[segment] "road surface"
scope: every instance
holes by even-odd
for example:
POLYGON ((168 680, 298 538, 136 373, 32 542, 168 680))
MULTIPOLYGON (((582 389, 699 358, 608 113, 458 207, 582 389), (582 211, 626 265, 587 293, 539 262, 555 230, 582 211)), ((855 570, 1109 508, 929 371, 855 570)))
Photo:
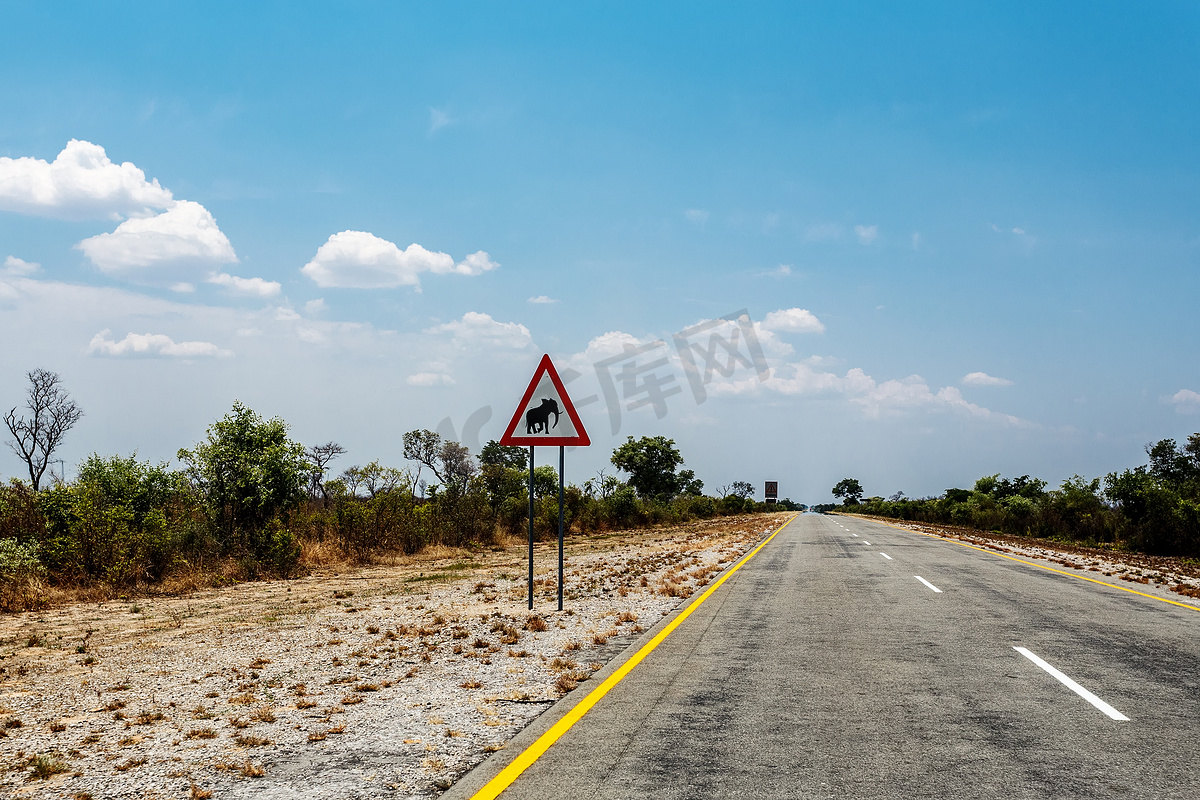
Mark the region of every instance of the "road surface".
POLYGON ((501 794, 502 798, 553 798, 1195 798, 1200 797, 1200 613, 1034 567, 945 541, 855 518, 801 514, 737 572, 501 794))

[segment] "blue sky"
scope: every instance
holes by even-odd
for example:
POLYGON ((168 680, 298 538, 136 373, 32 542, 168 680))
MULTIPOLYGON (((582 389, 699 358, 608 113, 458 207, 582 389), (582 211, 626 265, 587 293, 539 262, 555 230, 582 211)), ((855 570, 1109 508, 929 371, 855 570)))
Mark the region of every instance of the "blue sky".
MULTIPOLYGON (((0 402, 19 404, 26 370, 55 369, 87 413, 62 450, 69 464, 94 451, 168 460, 239 399, 267 416, 282 415, 302 442, 340 441, 351 451, 336 468, 376 459, 398 465, 403 431, 441 426, 468 441, 498 437, 542 352, 580 373, 571 394, 599 399, 580 410, 594 445, 569 456, 568 479, 592 476, 626 435, 668 434, 707 485, 778 479, 782 495, 819 503, 839 477, 857 476, 870 494, 933 494, 988 473, 1092 476, 1142 462, 1145 442, 1200 431, 1200 368, 1194 354, 1200 274, 1199 5, 1098 3, 1002 9, 963 4, 337 4, 130 3, 111 8, 0 3, 0 303, 0 402), (740 331, 741 360, 695 392, 672 334, 746 310, 749 320, 707 327, 699 344, 740 331), (620 429, 615 435, 596 367, 628 347, 644 350, 623 364, 646 369, 617 386, 620 429), (767 371, 754 367, 749 338, 759 343, 767 371), (660 399, 645 390, 646 375, 666 390, 660 399)), ((2 452, 0 474, 19 475, 19 461, 2 452)))

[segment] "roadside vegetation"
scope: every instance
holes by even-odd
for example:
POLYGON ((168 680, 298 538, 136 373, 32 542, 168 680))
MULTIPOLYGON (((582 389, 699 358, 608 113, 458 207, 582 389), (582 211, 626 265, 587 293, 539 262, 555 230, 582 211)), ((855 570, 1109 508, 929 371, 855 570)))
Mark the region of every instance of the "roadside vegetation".
MULTIPOLYGON (((178 468, 126 456, 93 454, 80 463, 71 482, 49 469, 62 439, 82 414, 54 374, 38 369, 32 373, 24 415, 14 408, 5 416, 10 448, 27 464, 29 476, 0 483, 0 610, 37 609, 62 594, 99 600, 137 592, 175 592, 265 577, 292 577, 319 566, 355 565, 419 553, 432 546, 475 548, 502 546, 509 536, 525 537, 530 516, 527 450, 489 442, 478 455, 425 429, 404 434, 402 461, 394 465, 375 460, 333 473, 332 463, 347 454, 335 441, 306 447, 292 439, 282 418, 265 419, 239 402, 209 427, 205 439, 177 453, 178 468)), ((693 519, 797 507, 787 501, 771 506, 755 501, 750 483, 737 481, 708 497, 671 439, 660 437, 627 438, 610 459, 622 477, 603 470, 590 480, 564 488, 565 529, 572 534, 686 522, 693 519)), ((557 536, 559 476, 552 466, 534 468, 534 531, 538 540, 557 536)))
POLYGON ((1076 475, 1051 490, 1043 480, 1026 475, 1012 479, 994 475, 980 477, 971 489, 951 488, 939 496, 912 500, 899 492, 887 499, 878 496, 862 499, 864 492, 857 479, 845 478, 832 489, 843 505, 816 506, 815 511, 852 507, 855 512, 902 520, 956 525, 1011 535, 1041 538, 1088 546, 1108 547, 1159 556, 1200 558, 1200 433, 1192 434, 1182 446, 1169 438, 1146 446, 1148 464, 1090 479, 1076 475))

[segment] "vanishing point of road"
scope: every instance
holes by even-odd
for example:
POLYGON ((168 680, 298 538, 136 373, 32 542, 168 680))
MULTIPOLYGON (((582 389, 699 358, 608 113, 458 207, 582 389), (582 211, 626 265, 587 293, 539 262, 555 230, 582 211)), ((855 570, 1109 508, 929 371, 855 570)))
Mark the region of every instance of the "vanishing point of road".
MULTIPOLYGON (((1200 798, 1200 612, 940 539, 856 518, 807 514, 796 517, 729 578, 502 791, 502 798, 1107 798, 1200 798)), ((449 794, 468 798, 498 767, 484 764, 449 794)))

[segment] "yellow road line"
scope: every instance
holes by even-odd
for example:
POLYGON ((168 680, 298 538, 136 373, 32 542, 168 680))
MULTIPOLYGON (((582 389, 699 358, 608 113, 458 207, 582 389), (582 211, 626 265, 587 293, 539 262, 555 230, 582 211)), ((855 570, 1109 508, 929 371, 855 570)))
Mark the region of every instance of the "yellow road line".
POLYGON ((784 528, 796 519, 794 515, 730 569, 633 656, 621 666, 491 780, 472 796, 472 800, 490 800, 497 797, 572 727, 634 668, 660 644, 718 588, 731 576, 752 558, 784 528))
POLYGON ((1109 583, 1071 572, 1028 561, 974 545, 925 532, 911 529, 878 520, 865 517, 858 517, 868 521, 894 528, 909 533, 914 533, 972 549, 1022 564, 1115 589, 1162 602, 1195 611, 1200 611, 1200 607, 1193 605, 1160 597, 1126 587, 1109 583))

